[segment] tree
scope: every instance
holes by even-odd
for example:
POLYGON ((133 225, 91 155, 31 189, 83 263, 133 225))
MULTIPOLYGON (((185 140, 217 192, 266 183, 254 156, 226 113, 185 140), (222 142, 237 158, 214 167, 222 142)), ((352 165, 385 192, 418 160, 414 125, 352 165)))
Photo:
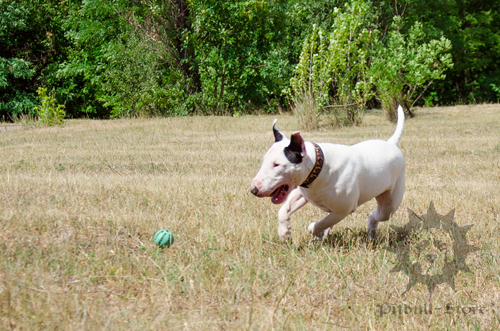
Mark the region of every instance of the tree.
MULTIPOLYGON (((497 101, 496 87, 500 86, 499 58, 500 20, 497 0, 458 1, 404 0, 393 2, 358 0, 236 0, 226 1, 204 0, 0 0, 0 118, 14 118, 23 114, 33 114, 33 107, 39 103, 35 93, 39 86, 53 92, 58 104, 64 104, 69 117, 95 117, 153 115, 223 114, 262 110, 272 112, 290 105, 288 94, 304 94, 304 82, 309 81, 319 110, 336 113, 347 122, 357 122, 366 102, 374 92, 385 108, 393 108, 386 102, 403 102, 410 109, 412 105, 469 102, 497 101), (451 45, 452 67, 446 64, 449 59, 441 58, 451 45), (427 50, 433 55, 423 59, 414 54, 427 50), (392 25, 394 16, 399 17, 397 28, 392 25), (399 46, 406 47, 406 52, 395 52, 399 46), (408 45, 416 35, 414 50, 408 45), (384 101, 399 93, 392 101, 384 101)), ((368 106, 378 106, 373 100, 368 106)))
MULTIPOLYGON (((500 50, 498 46, 500 38, 500 19, 498 1, 494 0, 474 0, 468 1, 450 0, 444 1, 422 0, 403 0, 395 2, 374 2, 380 13, 380 31, 388 31, 392 23, 392 16, 401 16, 401 33, 406 34, 417 21, 422 24, 425 35, 424 42, 444 37, 450 40, 452 48, 450 52, 454 66, 445 71, 446 79, 436 81, 428 88, 427 93, 431 95, 427 103, 436 105, 496 101, 496 94, 492 88, 492 84, 500 87, 500 69, 498 65, 500 58, 500 50)), ((418 103, 423 104, 422 98, 418 103)))
POLYGON ((313 98, 316 103, 318 113, 328 108, 341 107, 337 114, 342 124, 355 124, 361 122, 361 115, 366 103, 372 96, 372 83, 368 75, 371 47, 377 31, 373 26, 373 21, 375 17, 371 11, 370 3, 361 0, 347 3, 344 10, 336 9, 331 32, 327 32, 314 26, 311 36, 305 41, 295 73, 290 83, 293 97, 296 101, 302 98, 313 98))
POLYGON ((76 2, 69 10, 68 17, 63 26, 65 34, 71 43, 66 60, 59 63, 56 77, 66 83, 60 89, 66 98, 64 101, 74 104, 72 112, 80 115, 102 117, 108 117, 111 111, 104 106, 104 99, 107 95, 104 85, 106 72, 111 69, 110 62, 116 54, 118 44, 127 38, 128 26, 117 14, 117 10, 126 5, 124 1, 111 2, 107 1, 88 0, 80 3, 76 2))
POLYGON ((433 39, 428 42, 423 41, 425 36, 422 23, 416 22, 406 35, 400 32, 401 17, 395 17, 394 22, 388 35, 386 43, 378 45, 370 69, 377 92, 377 97, 381 100, 382 106, 390 120, 395 122, 397 118, 397 106, 401 103, 409 116, 413 117, 411 109, 434 80, 446 78, 444 72, 453 66, 451 56, 448 52, 451 48, 451 42, 444 37, 433 39))
POLYGON ((33 107, 38 103, 35 93, 37 87, 51 83, 55 76, 55 71, 58 62, 62 61, 65 56, 65 50, 68 45, 62 30, 62 19, 67 11, 67 5, 63 2, 52 0, 35 1, 31 0, 2 0, 0 4, 0 118, 12 119, 24 114, 34 115, 33 107))
POLYGON ((196 56, 202 83, 203 103, 217 112, 233 112, 236 108, 239 112, 246 108, 271 106, 272 100, 284 100, 284 91, 288 83, 292 67, 287 58, 287 54, 283 50, 286 41, 285 34, 290 22, 286 14, 286 1, 281 0, 265 1, 258 0, 246 1, 224 1, 207 0, 192 2, 193 24, 193 33, 188 37, 196 42, 196 56))

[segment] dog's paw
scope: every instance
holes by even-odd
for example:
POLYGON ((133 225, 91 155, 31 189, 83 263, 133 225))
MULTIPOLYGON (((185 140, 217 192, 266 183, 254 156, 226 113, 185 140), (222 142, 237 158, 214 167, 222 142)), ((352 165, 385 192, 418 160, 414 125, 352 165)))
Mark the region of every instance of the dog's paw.
POLYGON ((329 233, 330 229, 330 228, 324 229, 326 230, 320 231, 318 233, 318 229, 316 229, 316 222, 311 222, 308 227, 308 231, 314 236, 312 240, 313 241, 321 241, 327 237, 329 233))
POLYGON ((309 228, 307 228, 310 233, 314 235, 315 235, 314 230, 316 222, 311 222, 308 227, 309 228))
POLYGON ((278 229, 278 235, 280 239, 280 240, 285 241, 291 240, 291 232, 289 227, 285 226, 279 226, 278 229))
POLYGON ((329 234, 331 228, 328 228, 324 230, 323 233, 323 238, 327 238, 329 234))
POLYGON ((369 240, 373 240, 377 239, 377 230, 373 229, 369 229, 368 232, 368 238, 369 240))

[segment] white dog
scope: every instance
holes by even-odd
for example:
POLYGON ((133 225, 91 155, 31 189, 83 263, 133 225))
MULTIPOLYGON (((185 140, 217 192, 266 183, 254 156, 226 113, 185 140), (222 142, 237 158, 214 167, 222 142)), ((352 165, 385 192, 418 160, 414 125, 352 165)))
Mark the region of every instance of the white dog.
POLYGON ((405 184, 405 159, 397 146, 403 132, 404 124, 404 114, 400 105, 398 111, 398 123, 394 134, 388 141, 378 140, 369 140, 350 146, 326 143, 316 144, 304 141, 299 131, 294 133, 288 141, 275 126, 276 120, 272 123, 275 142, 264 156, 261 168, 253 180, 250 192, 259 197, 270 197, 274 204, 285 202, 278 212, 278 234, 281 239, 290 239, 291 229, 289 221, 291 214, 309 202, 330 214, 320 221, 310 223, 307 230, 319 238, 323 238, 331 227, 355 211, 358 206, 376 197, 378 207, 369 215, 367 228, 370 239, 374 236, 379 222, 387 221, 400 205, 403 196, 405 184))

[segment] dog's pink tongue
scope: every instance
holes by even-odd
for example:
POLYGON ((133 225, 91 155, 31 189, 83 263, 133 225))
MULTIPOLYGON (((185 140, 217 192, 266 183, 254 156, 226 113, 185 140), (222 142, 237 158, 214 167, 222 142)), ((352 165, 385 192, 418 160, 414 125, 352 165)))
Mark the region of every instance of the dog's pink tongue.
POLYGON ((272 203, 277 204, 279 204, 283 202, 286 195, 286 193, 283 187, 280 187, 279 191, 272 197, 272 203))

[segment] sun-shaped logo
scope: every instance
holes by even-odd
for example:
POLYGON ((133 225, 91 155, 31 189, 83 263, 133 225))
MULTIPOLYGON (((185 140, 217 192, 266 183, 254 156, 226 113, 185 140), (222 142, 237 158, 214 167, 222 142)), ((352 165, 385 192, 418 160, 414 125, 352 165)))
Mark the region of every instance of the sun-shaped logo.
POLYGON ((409 279, 405 293, 413 286, 417 284, 426 285, 431 296, 437 285, 447 283, 455 291, 454 276, 460 271, 471 272, 466 263, 466 255, 479 249, 467 243, 466 234, 474 225, 461 226, 454 222, 454 208, 446 215, 440 215, 436 211, 432 201, 426 214, 418 216, 409 208, 409 222, 403 227, 391 226, 396 233, 407 240, 399 240, 393 245, 385 249, 397 255, 398 263, 390 272, 396 272, 403 271, 408 275, 409 279))

